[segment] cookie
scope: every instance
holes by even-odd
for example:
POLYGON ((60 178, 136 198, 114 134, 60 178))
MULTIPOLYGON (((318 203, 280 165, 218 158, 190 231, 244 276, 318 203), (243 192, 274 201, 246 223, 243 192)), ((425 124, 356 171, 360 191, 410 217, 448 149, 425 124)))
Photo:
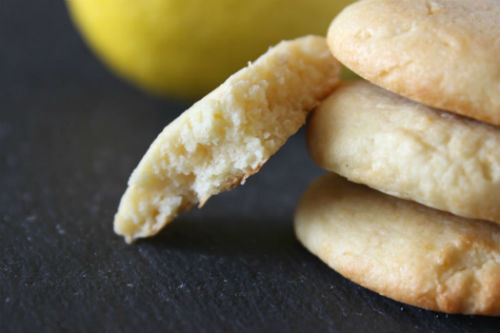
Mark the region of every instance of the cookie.
POLYGON ((356 81, 339 87, 314 111, 308 123, 307 138, 309 151, 315 162, 323 168, 342 175, 354 182, 364 184, 391 195, 415 201, 428 206, 466 217, 489 220, 500 224, 500 128, 488 124, 450 113, 430 108, 402 97, 364 81, 356 81))
POLYGON ((231 76, 221 85, 186 111, 166 127, 152 144, 129 179, 128 187, 121 200, 114 222, 114 230, 129 242, 139 238, 154 235, 179 214, 199 202, 201 207, 212 195, 232 188, 259 170, 262 166, 304 123, 308 112, 313 108, 338 85, 340 78, 340 65, 331 55, 323 37, 307 36, 295 40, 282 42, 263 55, 253 63, 231 76))
POLYGON ((416 203, 388 196, 364 186, 352 183, 334 174, 328 174, 313 183, 300 200, 295 215, 295 231, 298 238, 305 247, 332 268, 347 278, 371 290, 395 300, 431 310, 451 313, 500 315, 500 226, 482 220, 471 220, 422 206, 416 203))
POLYGON ((328 31, 328 43, 332 52, 337 59, 359 75, 375 84, 411 99, 433 107, 454 112, 500 126, 500 0, 366 0, 357 2, 348 7, 335 18, 328 31))

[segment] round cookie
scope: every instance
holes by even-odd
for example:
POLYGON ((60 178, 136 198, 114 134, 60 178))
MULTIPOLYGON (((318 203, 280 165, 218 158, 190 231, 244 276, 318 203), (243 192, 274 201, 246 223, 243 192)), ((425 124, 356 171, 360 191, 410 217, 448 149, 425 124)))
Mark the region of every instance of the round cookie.
POLYGON ((360 76, 382 87, 411 99, 433 107, 454 112, 500 126, 500 0, 366 0, 357 2, 346 8, 333 20, 328 32, 328 44, 335 57, 360 76))
POLYGON ((213 195, 232 188, 259 170, 262 166, 304 123, 308 113, 340 83, 340 65, 331 55, 323 37, 307 36, 295 40, 282 42, 267 52, 258 59, 230 77, 220 86, 195 104, 166 127, 154 141, 129 179, 128 187, 121 200, 114 222, 114 230, 129 242, 141 237, 154 235, 179 214, 199 202, 200 206, 213 195))
POLYGON ((295 233, 304 246, 328 265, 350 280, 387 297, 416 306, 432 310, 453 313, 492 315, 500 315, 500 226, 485 221, 465 219, 411 202, 391 197, 358 184, 350 183, 335 174, 328 174, 313 183, 300 200, 295 215, 295 233))
POLYGON ((355 182, 364 184, 391 195, 419 202, 427 206, 450 212, 461 216, 489 220, 500 224, 500 128, 491 125, 439 110, 414 102, 364 81, 355 81, 339 87, 314 111, 308 122, 307 137, 309 152, 316 163, 323 168, 342 175, 355 182))

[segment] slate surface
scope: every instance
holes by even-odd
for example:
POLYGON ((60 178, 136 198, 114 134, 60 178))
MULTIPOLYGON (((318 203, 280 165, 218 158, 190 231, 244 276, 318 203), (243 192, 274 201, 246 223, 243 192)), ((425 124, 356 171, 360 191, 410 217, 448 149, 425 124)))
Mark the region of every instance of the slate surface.
POLYGON ((445 315, 422 310, 386 299, 345 280, 302 248, 293 236, 292 221, 293 209, 301 193, 313 179, 322 173, 308 157, 301 131, 255 176, 249 179, 246 185, 212 199, 203 209, 184 214, 157 237, 129 246, 112 233, 112 218, 128 176, 149 144, 161 129, 189 104, 152 98, 117 80, 91 55, 74 30, 67 16, 63 2, 2 0, 0 6, 0 218, 0 332, 80 332, 91 331, 112 332, 161 331, 194 332, 234 331, 245 332, 498 332, 500 321, 496 318, 445 315))

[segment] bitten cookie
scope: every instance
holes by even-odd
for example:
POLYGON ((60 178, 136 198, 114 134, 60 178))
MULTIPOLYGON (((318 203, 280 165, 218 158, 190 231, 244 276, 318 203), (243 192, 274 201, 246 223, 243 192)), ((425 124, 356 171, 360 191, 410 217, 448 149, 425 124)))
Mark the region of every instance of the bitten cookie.
POLYGON ((232 188, 257 171, 304 123, 307 114, 313 108, 338 85, 340 78, 340 65, 331 55, 324 38, 313 36, 308 36, 291 41, 281 42, 247 67, 234 74, 221 85, 186 111, 164 129, 152 144, 131 176, 115 217, 114 230, 129 242, 137 238, 154 235, 181 212, 190 208, 198 202, 202 205, 210 196, 232 188))
POLYGON ((328 43, 332 52, 337 59, 359 75, 380 86, 411 99, 433 107, 443 109, 500 126, 500 0, 367 0, 354 3, 338 15, 329 28, 328 43))
POLYGON ((313 183, 301 199, 295 214, 295 232, 301 243, 324 262, 347 278, 365 287, 392 299, 427 309, 451 313, 500 315, 500 226, 485 221, 465 219, 408 201, 391 197, 358 184, 350 183, 335 174, 328 174, 313 183))
POLYGON ((308 123, 307 134, 309 152, 319 166, 342 175, 355 182, 364 184, 391 195, 419 202, 425 205, 466 217, 484 219, 500 223, 500 128, 450 113, 433 109, 402 97, 364 81, 356 81, 339 87, 314 111, 308 123))

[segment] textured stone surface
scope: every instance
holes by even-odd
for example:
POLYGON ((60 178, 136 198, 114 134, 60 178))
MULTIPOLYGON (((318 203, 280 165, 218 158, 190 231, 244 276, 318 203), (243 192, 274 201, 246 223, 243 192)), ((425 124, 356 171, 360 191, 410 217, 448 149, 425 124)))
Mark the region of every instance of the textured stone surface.
POLYGON ((368 331, 373 332, 497 332, 500 322, 498 318, 442 315, 400 304, 366 290, 344 279, 302 248, 293 235, 292 214, 300 194, 321 172, 308 157, 301 131, 256 175, 243 186, 209 200, 204 208, 183 215, 155 238, 128 245, 112 232, 112 218, 130 173, 152 140, 165 125, 186 107, 188 103, 161 101, 144 95, 114 78, 94 59, 76 34, 68 19, 62 2, 6 0, 0 7, 0 73, 0 267, 0 332, 95 331, 111 332, 162 331, 195 332, 231 331, 254 332, 368 331))

